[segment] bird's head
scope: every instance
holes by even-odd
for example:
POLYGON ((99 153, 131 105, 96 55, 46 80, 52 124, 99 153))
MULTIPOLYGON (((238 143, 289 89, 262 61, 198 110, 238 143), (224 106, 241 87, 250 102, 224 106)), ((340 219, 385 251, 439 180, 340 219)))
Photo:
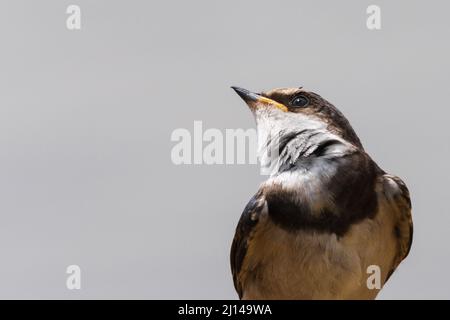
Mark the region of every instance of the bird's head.
POLYGON ((348 121, 340 111, 330 103, 317 94, 300 88, 280 88, 260 93, 256 93, 237 87, 232 87, 236 92, 248 105, 256 120, 258 135, 258 149, 262 163, 268 161, 273 163, 274 155, 267 156, 267 150, 276 151, 278 164, 276 170, 278 171, 302 160, 323 157, 339 156, 347 153, 351 150, 358 149, 363 150, 361 143, 348 121))

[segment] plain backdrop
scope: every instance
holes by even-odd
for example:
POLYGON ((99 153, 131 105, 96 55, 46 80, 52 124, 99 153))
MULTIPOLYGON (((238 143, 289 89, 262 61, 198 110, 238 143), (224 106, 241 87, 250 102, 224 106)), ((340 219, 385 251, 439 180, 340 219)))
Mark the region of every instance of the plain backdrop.
POLYGON ((446 1, 272 1, 168 1, 44 0, 40 1, 0 0, 0 298, 58 298, 63 299, 120 298, 236 299, 229 264, 229 251, 235 227, 243 208, 263 180, 257 165, 174 165, 171 160, 171 133, 178 128, 193 129, 194 120, 201 120, 205 129, 254 128, 252 116, 240 99, 229 87, 235 85, 257 91, 278 87, 303 86, 320 94, 341 109, 351 122, 367 150, 383 169, 402 178, 411 190, 415 233, 411 252, 379 295, 379 299, 450 298, 449 199, 449 107, 450 54, 448 13, 450 6, 446 1), (81 6, 82 27, 78 32, 66 29, 66 9, 71 3, 81 6), (366 9, 371 3, 381 6, 382 30, 371 31, 366 28, 366 9), (82 271, 82 289, 69 291, 66 287, 66 266, 78 264, 82 271))

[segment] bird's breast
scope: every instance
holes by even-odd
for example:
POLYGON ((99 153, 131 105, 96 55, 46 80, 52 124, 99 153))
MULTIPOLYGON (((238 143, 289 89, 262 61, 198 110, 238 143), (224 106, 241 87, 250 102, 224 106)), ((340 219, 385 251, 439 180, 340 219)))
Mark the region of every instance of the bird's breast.
POLYGON ((247 254, 242 267, 241 280, 244 285, 243 299, 373 299, 377 294, 379 290, 370 290, 366 285, 367 275, 367 266, 376 265, 380 267, 382 271, 381 277, 385 279, 395 251, 395 242, 392 238, 391 228, 391 222, 384 212, 380 212, 375 219, 366 219, 352 226, 348 232, 342 237, 330 232, 313 230, 299 230, 290 232, 274 223, 269 215, 262 216, 248 245, 247 254))

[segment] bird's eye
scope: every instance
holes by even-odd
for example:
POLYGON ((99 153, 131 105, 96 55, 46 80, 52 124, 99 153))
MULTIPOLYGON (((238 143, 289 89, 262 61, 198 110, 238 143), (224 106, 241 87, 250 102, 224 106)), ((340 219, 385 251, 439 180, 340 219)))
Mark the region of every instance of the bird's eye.
POLYGON ((308 98, 302 95, 298 95, 293 98, 290 104, 294 107, 305 107, 309 102, 308 98))

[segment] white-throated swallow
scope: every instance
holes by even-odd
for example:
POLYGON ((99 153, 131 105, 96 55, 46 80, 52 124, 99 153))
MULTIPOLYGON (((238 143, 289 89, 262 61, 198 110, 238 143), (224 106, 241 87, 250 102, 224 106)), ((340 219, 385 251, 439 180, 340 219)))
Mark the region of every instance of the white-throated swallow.
POLYGON ((337 108, 317 94, 300 88, 281 88, 258 94, 238 87, 232 87, 248 105, 256 120, 258 135, 258 148, 261 161, 271 162, 270 173, 245 208, 238 224, 231 249, 231 265, 235 287, 241 299, 374 299, 380 290, 367 285, 368 269, 371 265, 379 268, 382 287, 410 250, 413 230, 411 212, 411 204, 408 189, 401 179, 382 170, 365 151, 358 137, 348 121, 337 108), (268 150, 277 150, 275 158, 268 150))

